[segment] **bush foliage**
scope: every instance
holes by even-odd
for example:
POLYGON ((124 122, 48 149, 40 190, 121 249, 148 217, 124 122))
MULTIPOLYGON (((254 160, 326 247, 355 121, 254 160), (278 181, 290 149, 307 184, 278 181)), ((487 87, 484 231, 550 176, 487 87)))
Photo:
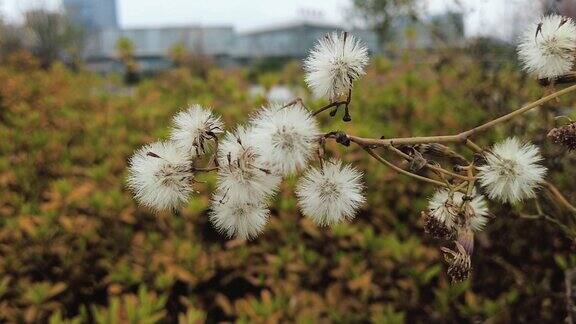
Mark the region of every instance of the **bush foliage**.
MULTIPOLYGON (((464 284, 451 285, 447 280, 438 243, 425 238, 419 213, 432 189, 405 178, 365 157, 358 148, 345 149, 330 145, 330 152, 365 169, 369 200, 354 222, 329 229, 317 227, 299 214, 293 193, 295 179, 284 184, 273 208, 273 216, 264 234, 252 242, 230 241, 219 235, 206 220, 210 192, 216 183, 214 177, 206 174, 198 188, 201 193, 176 215, 152 213, 137 207, 125 185, 127 158, 141 145, 165 137, 172 115, 192 102, 210 106, 230 125, 240 122, 266 100, 248 96, 250 72, 212 68, 201 77, 182 67, 127 89, 116 77, 105 78, 86 72, 73 72, 58 63, 43 71, 31 57, 21 54, 0 67, 0 313, 0 321, 67 323, 93 322, 110 323, 214 322, 218 321, 363 322, 385 323, 494 320, 499 321, 560 321, 565 317, 564 270, 576 266, 572 243, 544 220, 526 220, 519 216, 532 210, 510 207, 493 210, 496 217, 480 237, 473 257, 474 277, 464 284)), ((403 58, 392 61, 375 58, 367 75, 355 88, 351 109, 354 121, 348 124, 321 115, 324 131, 341 130, 362 136, 381 137, 456 133, 536 99, 545 92, 520 74, 515 66, 479 67, 473 58, 461 53, 447 57, 427 56, 417 62, 403 58)), ((491 132, 489 138, 502 139, 507 129, 542 146, 552 172, 551 180, 567 193, 575 192, 573 158, 547 142, 544 135, 555 122, 550 112, 574 104, 567 99, 491 132)), ((267 74, 266 83, 280 82, 303 86, 300 73, 290 64, 286 73, 267 74)), ((324 103, 308 101, 313 108, 324 103)))

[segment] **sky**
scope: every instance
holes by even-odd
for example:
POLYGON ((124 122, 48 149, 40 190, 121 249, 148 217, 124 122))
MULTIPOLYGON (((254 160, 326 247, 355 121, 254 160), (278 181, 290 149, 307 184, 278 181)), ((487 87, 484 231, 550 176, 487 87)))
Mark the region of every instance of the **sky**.
MULTIPOLYGON (((351 0, 189 0, 117 0, 121 27, 140 27, 195 24, 210 25, 232 25, 240 31, 246 31, 307 17, 322 21, 345 24, 351 8, 351 0)), ((508 38, 511 31, 510 25, 534 19, 533 15, 535 11, 531 8, 536 1, 532 0, 426 0, 430 12, 440 12, 451 7, 458 7, 466 13, 466 33, 471 36, 480 35, 490 35, 503 38, 508 38)), ((17 20, 21 13, 31 7, 42 5, 51 8, 57 8, 60 4, 60 0, 0 0, 0 10, 5 17, 17 20)))

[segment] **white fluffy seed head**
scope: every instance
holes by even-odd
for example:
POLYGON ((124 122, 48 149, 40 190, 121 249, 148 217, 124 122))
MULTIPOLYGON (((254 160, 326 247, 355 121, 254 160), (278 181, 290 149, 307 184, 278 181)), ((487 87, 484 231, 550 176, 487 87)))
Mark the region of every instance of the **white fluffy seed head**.
POLYGON ((524 69, 540 78, 553 78, 571 71, 574 65, 576 49, 576 23, 570 18, 557 15, 551 15, 542 18, 540 22, 531 25, 522 36, 518 49, 519 57, 524 67, 524 69))
POLYGON ((223 141, 220 143, 218 151, 218 160, 220 167, 218 175, 218 190, 226 194, 228 198, 234 201, 260 201, 265 200, 274 194, 278 189, 281 177, 273 173, 268 162, 264 161, 260 152, 256 147, 252 129, 248 129, 240 127, 233 133, 227 133, 223 141))
POLYGON ((240 201, 231 199, 224 193, 218 193, 213 197, 212 206, 209 217, 211 222, 217 230, 231 238, 250 239, 257 237, 263 230, 269 218, 269 211, 264 202, 254 201, 240 201))
POLYGON ((297 186, 296 194, 298 198, 298 204, 304 215, 310 218, 317 224, 323 226, 328 226, 339 223, 346 220, 350 220, 354 218, 356 212, 365 201, 363 193, 362 173, 349 165, 342 165, 341 161, 333 159, 329 161, 324 161, 323 168, 319 169, 312 167, 308 169, 299 182, 297 186))
POLYGON ((535 195, 535 190, 543 180, 547 170, 539 164, 543 160, 537 147, 531 144, 523 144, 516 138, 510 138, 495 145, 490 153, 486 154, 487 164, 480 167, 479 180, 482 186, 486 188, 489 198, 514 204, 535 195))
POLYGON ((440 189, 430 198, 428 207, 430 216, 434 217, 438 220, 443 223, 449 228, 455 230, 457 227, 458 215, 462 213, 466 214, 468 223, 463 226, 468 227, 477 232, 482 231, 487 223, 489 211, 484 196, 473 193, 473 197, 467 204, 464 199, 465 195, 460 192, 451 192, 446 189, 440 189))
POLYGON ((252 118, 251 123, 253 126, 253 136, 255 145, 259 150, 261 156, 265 157, 273 172, 282 175, 288 175, 306 167, 310 159, 316 151, 318 146, 318 137, 320 133, 317 122, 308 110, 299 105, 294 105, 284 108, 280 105, 273 105, 267 108, 264 108, 252 118))
POLYGON ((132 157, 129 162, 129 169, 128 186, 133 192, 136 199, 139 203, 156 211, 162 211, 177 207, 186 202, 193 190, 192 184, 193 176, 191 169, 192 163, 189 155, 181 150, 172 142, 157 142, 146 146, 138 150, 132 157))
POLYGON ((308 85, 317 97, 326 97, 335 102, 338 97, 347 93, 352 87, 353 82, 366 73, 365 68, 369 60, 367 47, 350 34, 333 32, 320 39, 304 62, 304 67, 306 71, 305 79, 308 85))
POLYGON ((220 117, 214 115, 212 111, 199 105, 194 105, 179 113, 173 117, 173 127, 171 130, 170 137, 179 147, 193 155, 198 155, 206 153, 209 148, 210 142, 216 139, 217 135, 223 132, 224 126, 220 117))

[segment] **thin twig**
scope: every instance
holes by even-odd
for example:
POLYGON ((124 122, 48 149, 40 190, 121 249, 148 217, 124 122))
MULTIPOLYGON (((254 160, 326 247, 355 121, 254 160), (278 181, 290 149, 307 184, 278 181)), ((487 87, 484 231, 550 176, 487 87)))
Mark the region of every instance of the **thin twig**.
POLYGON ((480 153, 480 154, 484 152, 484 150, 479 146, 473 142, 469 139, 467 139, 465 143, 466 147, 467 147, 472 150, 472 151, 476 153, 480 153))
POLYGON ((430 183, 442 187, 449 188, 449 186, 442 182, 422 176, 412 173, 401 168, 395 165, 374 152, 373 150, 368 147, 363 146, 362 148, 369 154, 377 160, 382 163, 386 165, 399 173, 403 174, 421 181, 430 183))
POLYGON ((576 207, 573 206, 564 196, 552 183, 545 181, 541 184, 543 184, 545 188, 549 191, 556 200, 559 203, 565 208, 573 213, 576 213, 576 207))
MULTIPOLYGON (((467 177, 462 175, 451 172, 441 167, 433 165, 429 163, 426 163, 425 167, 433 171, 445 174, 455 178, 458 178, 463 180, 467 180, 467 177)), ((413 159, 412 157, 393 146, 389 146, 388 149, 398 155, 409 161, 412 161, 413 159)))
POLYGON ((281 109, 287 108, 293 106, 297 104, 299 104, 306 109, 308 109, 307 108, 304 103, 302 98, 298 97, 283 106, 282 107, 281 109))
MULTIPOLYGON (((346 99, 347 100, 332 102, 321 108, 312 113, 313 117, 331 108, 336 107, 337 110, 341 105, 345 105, 346 110, 345 115, 345 119, 347 115, 349 117, 349 114, 348 109, 351 102, 352 95, 351 90, 350 88, 346 99)), ((350 121, 349 119, 348 120, 344 120, 345 121, 350 121)))
POLYGON ((313 112, 312 115, 315 116, 331 108, 340 106, 341 105, 346 104, 346 101, 336 101, 338 102, 333 102, 313 112))

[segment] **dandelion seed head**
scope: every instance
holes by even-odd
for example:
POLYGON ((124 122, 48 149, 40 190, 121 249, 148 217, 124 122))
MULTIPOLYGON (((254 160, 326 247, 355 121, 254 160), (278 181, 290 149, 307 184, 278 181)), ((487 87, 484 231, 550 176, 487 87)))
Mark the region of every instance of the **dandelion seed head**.
POLYGON ((171 139, 182 149, 189 152, 193 155, 198 155, 206 153, 209 148, 209 142, 214 141, 217 135, 223 132, 224 125, 220 118, 214 115, 212 111, 199 105, 193 105, 187 109, 178 113, 173 120, 173 127, 170 134, 171 139))
POLYGON ((543 159, 537 147, 531 144, 523 144, 516 138, 509 138, 504 141, 495 145, 490 152, 486 154, 486 159, 487 163, 479 168, 480 172, 478 175, 480 184, 487 189, 488 197, 507 203, 517 203, 527 198, 534 197, 536 189, 543 180, 547 170, 540 163, 543 159))
POLYGON ((270 107, 264 108, 250 120, 253 126, 253 130, 255 145, 259 150, 261 156, 265 157, 273 172, 282 175, 288 175, 306 167, 310 159, 315 152, 318 146, 318 137, 320 133, 317 122, 310 112, 300 105, 295 105, 287 107, 283 107, 279 105, 273 105, 270 107))
POLYGON ((327 97, 332 101, 336 101, 338 97, 347 93, 352 87, 353 82, 365 74, 365 68, 368 63, 368 48, 352 35, 347 33, 338 33, 334 32, 325 36, 318 41, 308 57, 304 62, 306 72, 305 81, 317 97, 327 97))
POLYGON ((277 191, 281 177, 273 173, 270 169, 269 163, 265 161, 259 151, 256 147, 253 134, 253 129, 249 128, 240 127, 233 133, 227 133, 224 139, 219 146, 218 157, 220 168, 218 175, 218 187, 220 191, 225 192, 233 201, 258 201, 269 198, 277 191))
POLYGON ((333 159, 323 163, 323 168, 319 169, 312 167, 306 171, 298 183, 296 192, 299 206, 305 216, 309 217, 317 224, 323 226, 325 225, 330 226, 344 221, 353 219, 356 212, 365 201, 363 193, 362 173, 349 165, 342 165, 341 161, 333 159))
POLYGON ((128 187, 132 190, 137 201, 142 205, 157 211, 163 211, 172 208, 176 208, 185 203, 193 191, 192 182, 194 176, 191 170, 191 160, 189 155, 172 142, 157 142, 145 146, 138 150, 132 157, 129 162, 129 166, 128 187))
POLYGON ((230 199, 225 193, 217 193, 213 198, 212 207, 210 211, 209 218, 211 222, 217 230, 231 238, 233 237, 248 240, 256 237, 264 230, 269 218, 269 211, 264 202, 254 201, 250 201, 230 199))
POLYGON ((434 218, 443 223, 449 228, 453 230, 457 228, 458 216, 461 213, 467 213, 468 224, 462 224, 468 226, 477 232, 482 231, 487 223, 489 211, 484 196, 473 193, 471 200, 465 202, 465 195, 460 192, 451 192, 446 189, 441 189, 436 191, 434 195, 430 198, 428 208, 429 212, 429 216, 434 218))
POLYGON ((576 24, 573 19, 557 15, 550 15, 542 18, 540 22, 531 25, 522 36, 518 49, 519 57, 526 71, 535 75, 540 78, 553 78, 567 73, 571 71, 574 65, 576 46, 576 24))

